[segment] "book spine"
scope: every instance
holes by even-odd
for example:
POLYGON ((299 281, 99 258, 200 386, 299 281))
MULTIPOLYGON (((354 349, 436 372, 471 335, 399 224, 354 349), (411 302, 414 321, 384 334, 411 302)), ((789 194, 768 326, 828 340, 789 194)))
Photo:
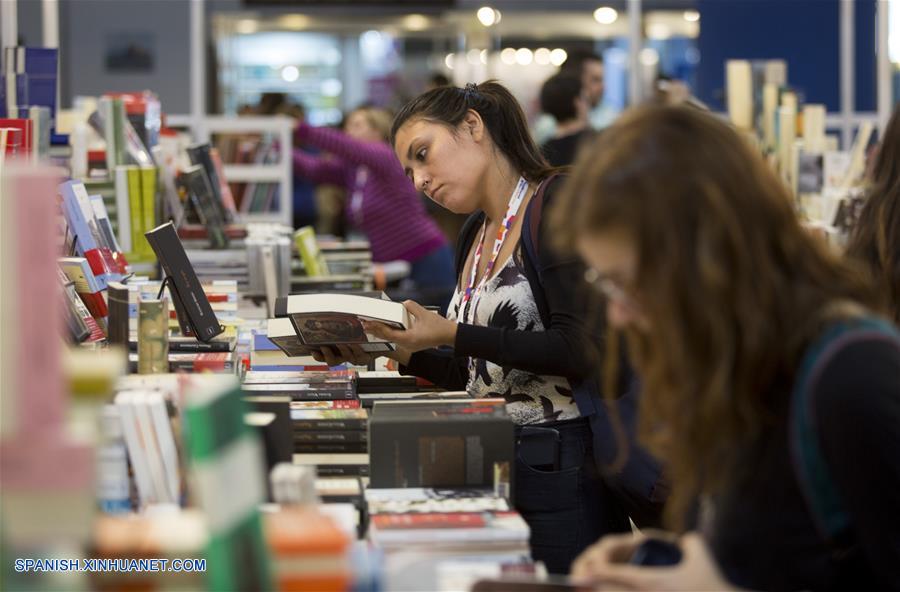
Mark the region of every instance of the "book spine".
POLYGON ((298 428, 295 421, 294 426, 294 442, 324 443, 363 443, 368 441, 368 435, 365 429, 310 431, 298 428))
POLYGON ((114 282, 109 285, 108 292, 108 299, 109 317, 108 321, 109 333, 109 341, 111 345, 119 345, 123 347, 127 347, 129 342, 129 329, 128 325, 129 315, 129 291, 127 286, 114 282))
POLYGON ((138 373, 142 374, 165 373, 169 371, 168 354, 168 329, 167 300, 142 300, 139 305, 138 354, 138 373))
POLYGON ((294 453, 362 453, 367 451, 367 444, 363 442, 325 443, 319 443, 299 442, 294 440, 294 453))
POLYGON ((360 419, 334 419, 312 420, 292 420, 294 430, 312 430, 316 431, 331 430, 366 430, 368 422, 366 419, 358 418, 360 419))

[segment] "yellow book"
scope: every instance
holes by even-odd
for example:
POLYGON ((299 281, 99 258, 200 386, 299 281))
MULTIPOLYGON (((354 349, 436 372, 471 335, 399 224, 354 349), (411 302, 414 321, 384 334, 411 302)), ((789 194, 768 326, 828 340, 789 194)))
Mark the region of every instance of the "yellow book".
POLYGON ((317 243, 314 229, 310 226, 306 226, 297 230, 293 235, 296 247, 304 265, 307 276, 326 276, 330 274, 325 260, 320 251, 317 243))
POLYGON ((141 179, 141 173, 139 167, 130 165, 127 168, 128 191, 129 201, 129 212, 131 235, 131 250, 136 259, 143 260, 146 252, 150 249, 144 236, 144 232, 150 228, 145 229, 143 219, 141 179))
POLYGON ((155 260, 155 255, 142 233, 153 229, 157 226, 156 213, 157 179, 158 169, 154 166, 141 166, 140 171, 141 195, 141 208, 142 228, 141 239, 138 243, 140 252, 149 260, 155 260))

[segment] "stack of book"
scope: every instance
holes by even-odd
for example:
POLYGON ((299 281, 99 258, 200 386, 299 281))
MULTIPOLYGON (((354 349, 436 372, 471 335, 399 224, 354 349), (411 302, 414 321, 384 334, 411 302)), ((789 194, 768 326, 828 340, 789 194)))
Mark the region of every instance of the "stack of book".
POLYGON ((362 408, 340 409, 313 409, 293 408, 291 412, 295 455, 294 462, 301 465, 316 466, 318 476, 327 477, 368 476, 369 463, 368 450, 368 412, 362 408))
MULTIPOLYGON (((202 342, 192 336, 185 336, 180 333, 178 322, 172 306, 169 321, 169 371, 208 372, 234 373, 238 368, 236 353, 236 331, 228 330, 206 342, 202 342)), ((160 289, 160 282, 141 279, 133 280, 127 284, 112 282, 109 288, 111 342, 127 345, 129 352, 129 369, 134 372, 137 368, 138 322, 138 302, 142 299, 155 299, 160 289)), ((233 281, 216 281, 205 283, 201 286, 219 322, 227 326, 237 323, 237 284, 233 281)))
POLYGON ((407 549, 413 547, 433 553, 463 549, 470 554, 506 552, 513 554, 528 553, 529 527, 520 514, 513 510, 506 499, 483 489, 431 489, 427 488, 375 489, 369 488, 365 493, 369 517, 368 539, 386 551, 407 549))

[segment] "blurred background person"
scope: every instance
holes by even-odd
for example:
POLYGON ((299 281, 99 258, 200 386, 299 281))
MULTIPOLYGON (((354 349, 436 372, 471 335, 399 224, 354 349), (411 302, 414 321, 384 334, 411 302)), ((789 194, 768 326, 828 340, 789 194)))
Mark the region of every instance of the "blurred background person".
POLYGON ((362 107, 351 112, 344 121, 343 131, 300 123, 294 136, 298 145, 310 144, 326 152, 329 156, 314 156, 298 149, 293 152, 294 169, 297 174, 317 183, 330 183, 346 187, 348 194, 346 217, 351 226, 362 232, 370 242, 374 263, 405 261, 411 266, 409 275, 416 298, 424 304, 445 307, 455 286, 453 257, 449 244, 437 225, 428 215, 417 191, 405 174, 387 141, 392 116, 382 108, 362 107))
POLYGON ((566 166, 573 164, 577 150, 583 141, 592 135, 588 119, 588 102, 583 91, 581 78, 568 74, 558 74, 548 79, 543 85, 540 94, 540 104, 542 112, 551 115, 557 123, 553 136, 541 145, 541 151, 553 167, 566 166))
MULTIPOLYGON (((595 129, 601 129, 610 123, 612 117, 602 106, 604 91, 604 65, 601 57, 589 51, 583 50, 571 50, 559 73, 580 78, 584 98, 587 103, 589 125, 595 129)), ((537 142, 541 144, 554 136, 556 129, 556 123, 550 114, 539 118, 534 125, 533 134, 537 142)))

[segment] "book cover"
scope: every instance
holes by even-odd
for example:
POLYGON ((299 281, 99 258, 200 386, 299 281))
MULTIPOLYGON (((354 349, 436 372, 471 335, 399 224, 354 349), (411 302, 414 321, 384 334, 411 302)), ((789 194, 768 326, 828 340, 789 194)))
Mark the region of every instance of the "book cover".
POLYGON ((109 339, 110 345, 119 345, 124 348, 128 346, 129 340, 129 290, 127 285, 117 282, 110 282, 108 286, 108 302, 109 316, 108 321, 109 339))
POLYGON ((325 276, 329 275, 329 271, 328 266, 319 249, 316 239, 315 230, 310 226, 306 226, 295 231, 294 236, 295 245, 303 263, 306 275, 311 276, 325 276))
POLYGON ((291 420, 295 430, 314 430, 318 431, 333 430, 366 430, 368 423, 368 412, 364 409, 292 409, 290 413, 291 420))
POLYGON ((98 194, 89 196, 90 202, 94 212, 96 224, 105 245, 110 250, 113 263, 113 271, 123 275, 128 273, 128 263, 119 244, 114 231, 103 196, 98 194))
POLYGON ((99 230, 94 218, 94 212, 83 184, 77 181, 69 181, 60 185, 58 190, 62 200, 63 211, 70 231, 74 236, 77 253, 86 258, 96 278, 101 289, 105 288, 113 271, 108 267, 115 264, 110 251, 103 245, 99 230))
POLYGON ((167 318, 168 300, 164 298, 159 300, 153 299, 142 299, 139 303, 138 358, 138 373, 143 374, 165 373, 169 371, 168 352, 168 327, 167 318))
POLYGON ((362 325, 362 320, 372 320, 382 322, 396 328, 404 329, 410 326, 410 318, 404 306, 400 303, 380 299, 354 295, 340 294, 302 294, 276 299, 276 317, 289 317, 296 332, 306 346, 317 346, 340 344, 356 344, 369 353, 393 351, 394 345, 366 333, 362 325))
POLYGON ((187 147, 187 151, 191 164, 201 166, 206 175, 208 183, 209 194, 211 198, 208 203, 215 210, 218 217, 225 223, 229 223, 233 221, 231 213, 225 206, 221 188, 222 184, 218 171, 213 161, 211 153, 211 147, 209 143, 191 145, 187 147))
POLYGON ((368 435, 365 429, 351 429, 341 430, 337 429, 325 430, 325 429, 316 431, 298 428, 297 422, 293 422, 295 430, 293 436, 295 443, 366 443, 368 440, 368 435))
POLYGON ((359 399, 339 399, 335 400, 322 400, 304 401, 292 400, 291 405, 291 411, 313 409, 321 410, 342 409, 358 409, 361 407, 359 399))
POLYGON ((222 202, 228 215, 226 219, 232 221, 236 218, 237 211, 234 197, 225 177, 221 156, 216 148, 211 148, 210 155, 214 168, 216 174, 218 178, 222 202))
POLYGON ((131 222, 131 202, 129 184, 129 170, 134 167, 130 165, 120 165, 112 169, 114 172, 115 199, 116 211, 117 233, 118 242, 124 253, 130 253, 134 251, 134 246, 131 222))
POLYGON ((452 401, 380 402, 375 405, 369 424, 370 433, 371 483, 373 487, 493 487, 495 467, 506 468, 508 474, 515 465, 514 424, 506 413, 504 400, 452 401))
POLYGON ((188 201, 202 224, 206 227, 211 247, 215 249, 225 249, 230 241, 225 233, 225 221, 216 206, 210 182, 203 166, 199 165, 194 165, 181 172, 177 179, 177 184, 186 195, 188 201))
POLYGON ((149 229, 144 227, 143 202, 140 167, 135 166, 129 166, 127 174, 131 233, 132 252, 141 255, 145 254, 146 250, 144 246, 146 243, 143 234, 149 229))
POLYGON ((211 307, 189 260, 183 248, 172 223, 168 222, 145 234, 147 239, 157 256, 166 274, 170 278, 177 294, 173 294, 173 299, 183 332, 187 329, 200 340, 206 342, 224 331, 211 307))
POLYGON ((138 250, 145 254, 152 255, 152 250, 142 234, 157 226, 156 214, 157 196, 157 181, 158 169, 154 166, 141 166, 139 169, 140 181, 141 203, 141 223, 142 235, 138 244, 138 250))

